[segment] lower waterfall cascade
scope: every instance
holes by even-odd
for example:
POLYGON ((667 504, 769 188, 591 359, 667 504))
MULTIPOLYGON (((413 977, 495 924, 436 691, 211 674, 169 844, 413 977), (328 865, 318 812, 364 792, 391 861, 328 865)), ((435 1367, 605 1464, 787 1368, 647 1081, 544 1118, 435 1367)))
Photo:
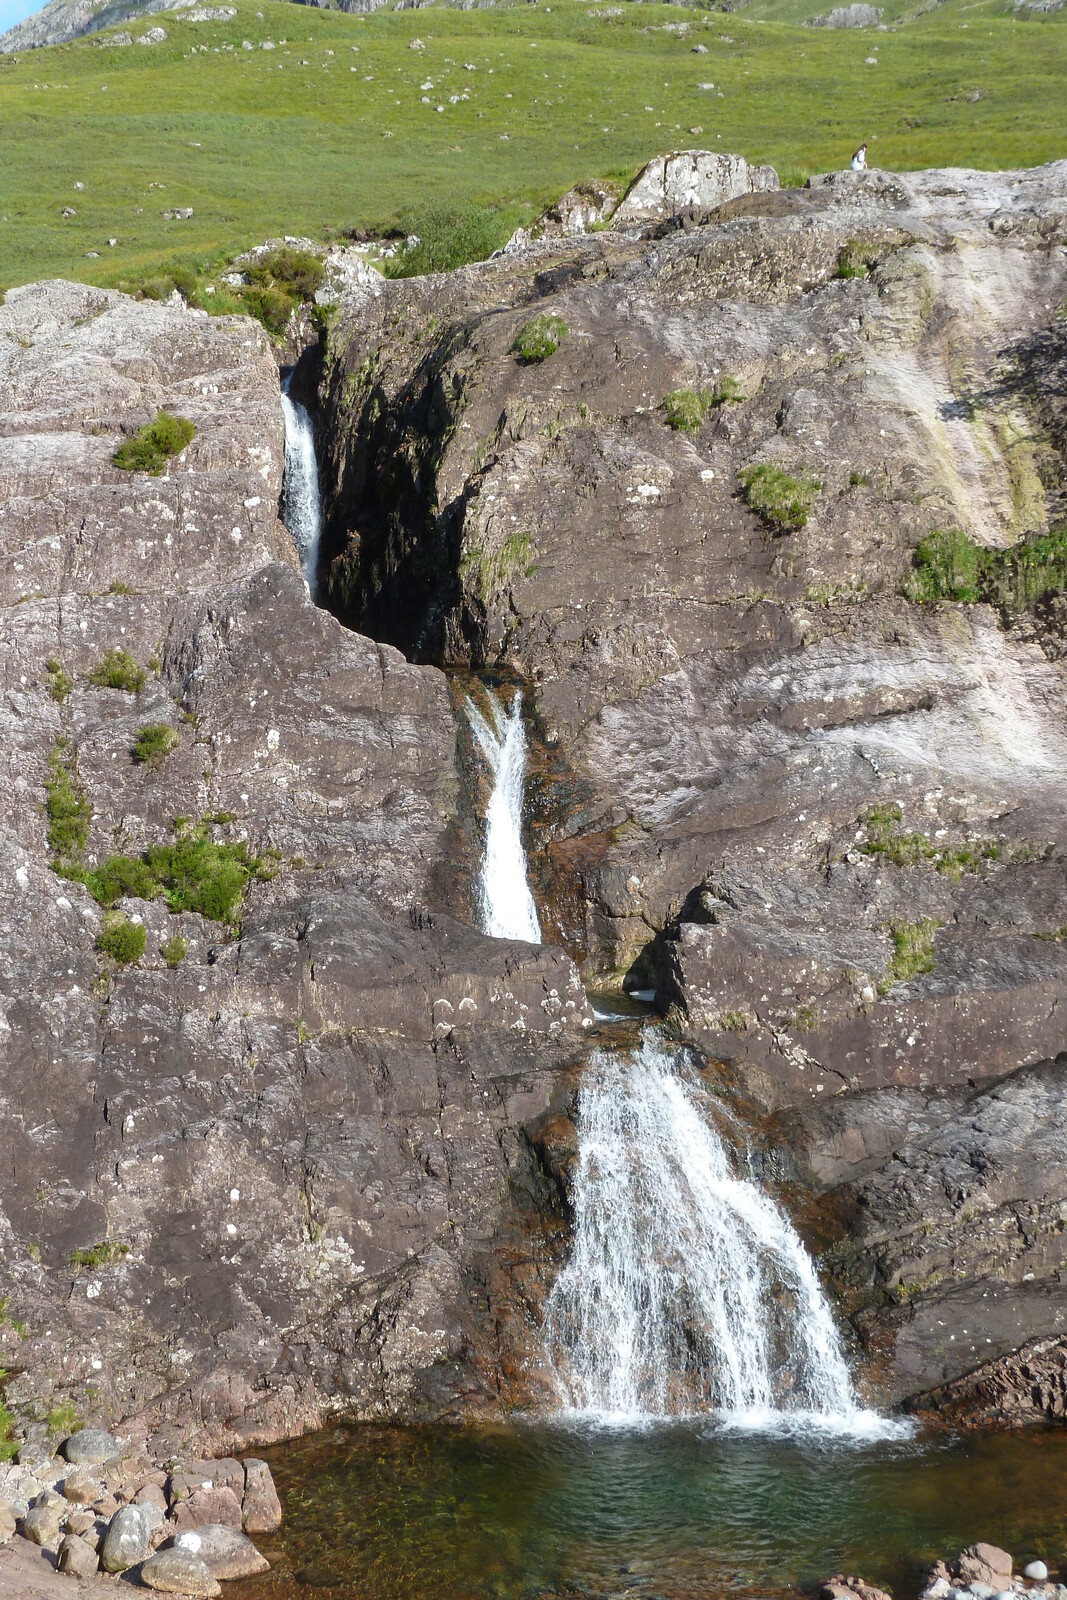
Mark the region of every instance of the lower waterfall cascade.
POLYGON ((309 412, 300 402, 292 399, 288 392, 291 375, 283 381, 281 400, 284 422, 284 470, 281 500, 281 518, 293 538, 312 600, 316 599, 319 550, 321 531, 321 502, 313 428, 309 412))
POLYGON ((909 1428, 858 1405, 836 1326, 810 1257, 789 1220, 732 1154, 716 1126, 714 1099, 702 1087, 684 1049, 668 1049, 650 1028, 632 1053, 598 1050, 587 1065, 578 1103, 579 1158, 573 1187, 575 1222, 572 1252, 548 1299, 543 1336, 564 1414, 627 1423, 711 1413, 727 1425, 760 1430, 806 1429, 860 1437, 899 1436, 909 1428))
POLYGON ((483 932, 494 937, 541 944, 541 931, 536 907, 529 884, 522 831, 526 747, 521 691, 515 691, 508 711, 491 691, 488 695, 488 717, 468 696, 465 709, 475 743, 489 767, 493 781, 485 822, 485 847, 479 879, 480 923, 483 932))

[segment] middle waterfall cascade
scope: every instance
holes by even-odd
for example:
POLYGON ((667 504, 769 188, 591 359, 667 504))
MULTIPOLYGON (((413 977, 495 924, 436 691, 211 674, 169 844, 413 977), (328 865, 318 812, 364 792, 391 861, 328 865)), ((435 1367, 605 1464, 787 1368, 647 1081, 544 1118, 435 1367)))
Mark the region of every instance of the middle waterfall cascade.
POLYGON ((469 696, 465 708, 475 742, 492 772, 493 785, 486 813, 486 842, 479 886, 482 931, 492 936, 540 944, 541 934, 536 907, 528 882, 526 857, 522 841, 522 820, 526 750, 521 691, 514 692, 510 711, 506 711, 494 694, 488 692, 489 716, 485 716, 469 696))
POLYGON ((285 430, 283 487, 281 501, 281 516, 294 541, 312 600, 316 600, 318 558, 321 529, 321 503, 313 429, 309 413, 301 403, 289 398, 287 377, 283 385, 281 399, 285 430))
POLYGON ((727 1423, 756 1428, 802 1426, 867 1437, 900 1430, 898 1425, 858 1406, 835 1325, 810 1258, 787 1217, 735 1162, 714 1124, 713 1105, 682 1050, 668 1050, 649 1032, 631 1057, 598 1050, 590 1060, 578 1099, 579 1161, 574 1185, 575 1227, 572 1255, 549 1295, 545 1327, 546 1346, 565 1410, 624 1422, 715 1413, 727 1423))

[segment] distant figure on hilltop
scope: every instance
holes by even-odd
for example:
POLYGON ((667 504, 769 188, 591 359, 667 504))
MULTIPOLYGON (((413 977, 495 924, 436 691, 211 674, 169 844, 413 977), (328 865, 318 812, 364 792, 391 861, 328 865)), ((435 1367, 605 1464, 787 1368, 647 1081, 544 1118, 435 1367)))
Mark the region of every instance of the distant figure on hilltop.
POLYGON ((867 146, 864 142, 856 151, 851 158, 850 170, 860 172, 867 170, 867 163, 866 156, 867 146))

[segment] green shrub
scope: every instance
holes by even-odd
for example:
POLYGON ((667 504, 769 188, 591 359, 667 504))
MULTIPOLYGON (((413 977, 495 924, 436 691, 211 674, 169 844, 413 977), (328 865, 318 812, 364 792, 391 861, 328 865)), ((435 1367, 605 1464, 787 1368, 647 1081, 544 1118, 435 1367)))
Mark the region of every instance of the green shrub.
POLYGON ((946 532, 934 532, 920 540, 913 557, 913 571, 904 585, 907 597, 919 603, 929 603, 944 599, 975 604, 980 598, 980 551, 961 530, 953 529, 946 532))
POLYGON ((172 844, 151 847, 139 857, 111 855, 97 866, 79 873, 87 888, 98 902, 108 908, 124 897, 148 899, 164 898, 172 911, 192 911, 218 922, 233 921, 246 885, 252 876, 271 877, 274 869, 269 862, 252 857, 243 843, 215 844, 198 829, 183 834, 172 844))
POLYGON ((1033 610, 1051 595, 1067 591, 1067 522, 1054 527, 1046 534, 1034 536, 1006 549, 992 550, 974 545, 961 530, 934 531, 920 541, 913 555, 913 569, 905 581, 904 594, 918 604, 946 600, 972 604, 983 600, 1009 615, 1033 610))
POLYGON ((717 379, 710 395, 710 406, 717 408, 727 404, 740 403, 744 398, 740 382, 732 376, 724 375, 717 379))
POLYGON ((325 272, 322 261, 317 255, 288 246, 282 246, 244 266, 250 285, 277 287, 303 301, 311 300, 324 281, 325 272))
POLYGON ((106 650, 101 660, 89 675, 88 681, 93 685, 130 693, 138 693, 144 685, 146 673, 124 649, 112 647, 106 650))
POLYGON ((45 665, 45 670, 48 678, 47 686, 50 696, 58 703, 62 703, 72 690, 73 682, 57 658, 50 658, 45 665))
POLYGON ((142 924, 130 922, 123 914, 111 912, 105 915, 103 928, 97 940, 97 949, 121 965, 136 963, 143 954, 146 946, 146 931, 142 924))
POLYGON ((879 993, 884 994, 895 984, 933 969, 932 938, 939 924, 931 918, 922 918, 913 923, 901 920, 892 922, 889 930, 893 945, 893 951, 884 976, 878 985, 879 993))
POLYGON ((744 501, 776 532, 798 531, 806 525, 814 498, 822 486, 819 481, 806 474, 796 479, 775 465, 767 463, 750 467, 741 473, 744 501))
POLYGON ((165 757, 179 742, 179 736, 173 728, 163 723, 146 724, 140 729, 131 750, 132 756, 135 762, 152 766, 159 766, 165 757))
POLYGON ((83 1269, 92 1271, 104 1266, 114 1265, 130 1254, 130 1246, 122 1241, 105 1240, 88 1247, 74 1250, 70 1257, 70 1265, 77 1270, 83 1269))
POLYGON ((142 472, 155 476, 160 475, 168 460, 180 453, 195 436, 195 428, 191 422, 161 410, 153 421, 141 428, 133 438, 124 441, 113 457, 113 464, 123 470, 142 472))
POLYGON ((113 855, 84 873, 84 884, 96 900, 104 906, 112 906, 121 898, 153 899, 161 895, 161 887, 152 871, 142 859, 122 855, 113 855))
POLYGON ((846 242, 839 252, 834 276, 839 279, 851 279, 867 276, 872 263, 861 241, 853 239, 846 242))
POLYGON ((513 348, 522 364, 527 365, 540 363, 555 353, 568 331, 567 325, 560 316, 543 314, 535 317, 526 323, 516 337, 513 348))
MULTIPOLYGON (((16 1419, 0 1397, 0 1462, 13 1460, 20 1447, 20 1441, 16 1433, 16 1419)), ((0 1390, 7 1377, 8 1373, 0 1367, 0 1390)))
POLYGON ((79 862, 87 843, 90 814, 89 802, 78 781, 72 754, 66 754, 66 741, 58 741, 49 756, 45 781, 45 807, 48 824, 47 838, 54 865, 68 867, 79 862))
POLYGON ((670 428, 675 431, 694 432, 701 428, 710 405, 706 396, 691 389, 680 389, 666 394, 659 405, 670 428))
POLYGON ((181 935, 175 934, 160 944, 160 953, 169 969, 173 969, 177 967, 187 954, 187 943, 181 935))
POLYGON ((281 337, 298 302, 283 290, 272 285, 255 285, 242 289, 241 296, 244 309, 263 324, 270 334, 281 337))
POLYGON ((67 1437, 81 1425, 80 1415, 70 1400, 65 1400, 55 1405, 48 1413, 45 1420, 50 1431, 55 1437, 67 1437))
POLYGON ((396 256, 385 264, 386 275, 395 279, 448 271, 467 263, 486 259, 503 246, 513 229, 513 219, 505 212, 474 204, 459 207, 446 205, 435 206, 405 219, 407 234, 417 236, 419 243, 410 249, 401 248, 396 256))

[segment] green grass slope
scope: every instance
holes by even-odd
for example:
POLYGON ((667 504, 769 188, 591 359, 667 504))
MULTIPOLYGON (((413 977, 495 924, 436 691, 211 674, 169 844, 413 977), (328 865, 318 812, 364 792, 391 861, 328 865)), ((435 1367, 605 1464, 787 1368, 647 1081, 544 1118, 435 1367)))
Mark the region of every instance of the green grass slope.
MULTIPOLYGON (((412 225, 428 204, 501 206, 501 233, 582 178, 626 179, 656 151, 693 145, 735 151, 775 165, 786 183, 845 164, 861 137, 869 140, 871 164, 901 169, 939 165, 1024 166, 1067 155, 1067 121, 1049 113, 1067 90, 1067 13, 1020 21, 989 0, 953 0, 886 31, 830 31, 674 6, 586 3, 570 0, 489 10, 384 11, 362 18, 269 0, 240 0, 232 20, 196 23, 168 14, 154 18, 169 34, 164 44, 105 49, 100 35, 0 60, 0 287, 57 274, 110 285, 182 261, 198 269, 273 234, 335 236, 347 229, 412 225), (163 211, 192 207, 188 221, 166 220, 163 211)), ((801 0, 765 0, 798 12, 801 0)))

